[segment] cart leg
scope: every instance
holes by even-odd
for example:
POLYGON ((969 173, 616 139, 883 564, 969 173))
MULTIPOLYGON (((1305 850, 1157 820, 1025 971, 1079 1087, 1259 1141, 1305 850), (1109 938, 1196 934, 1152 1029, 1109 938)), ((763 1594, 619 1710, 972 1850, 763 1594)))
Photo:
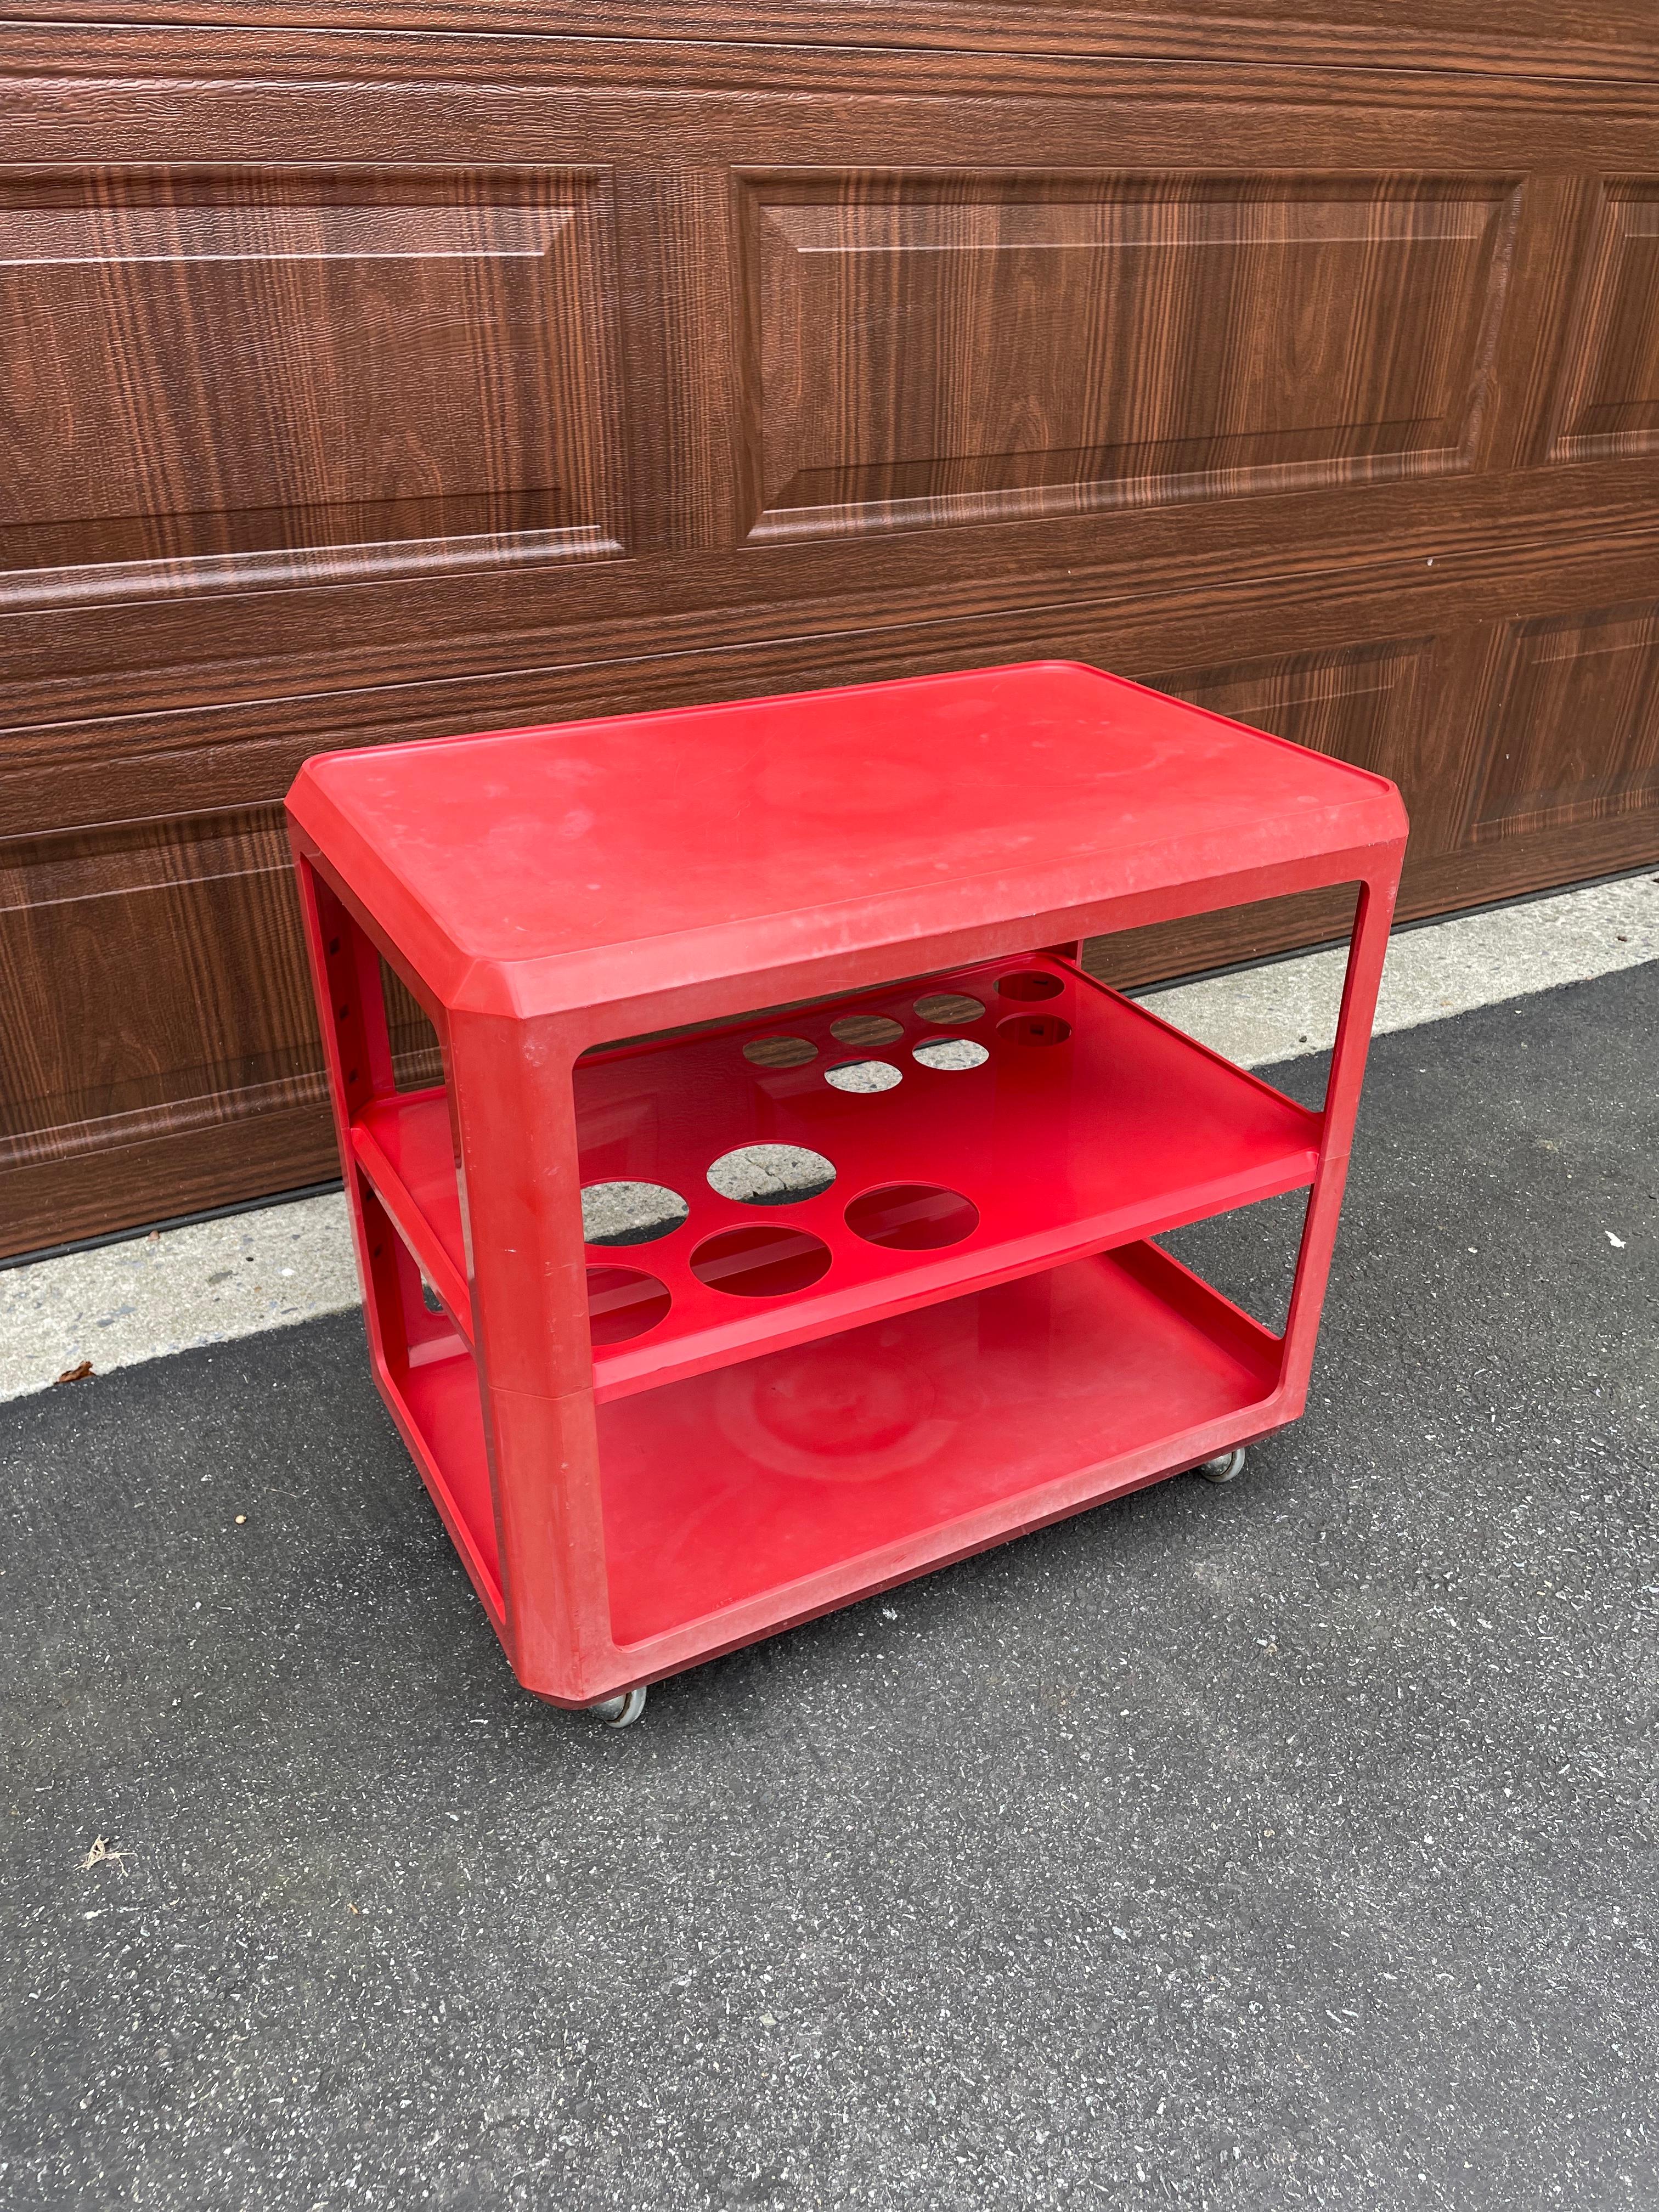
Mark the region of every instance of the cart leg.
POLYGON ((1194 1471, 1212 1483, 1221 1484, 1231 1482, 1243 1473, 1246 1461, 1246 1448, 1240 1447, 1201 1463, 1194 1471))
POLYGON ((648 1691, 641 1686, 617 1696, 600 1701, 586 1709, 605 1725, 612 1729, 621 1729, 630 1725, 641 1719, 646 1706, 648 1691))

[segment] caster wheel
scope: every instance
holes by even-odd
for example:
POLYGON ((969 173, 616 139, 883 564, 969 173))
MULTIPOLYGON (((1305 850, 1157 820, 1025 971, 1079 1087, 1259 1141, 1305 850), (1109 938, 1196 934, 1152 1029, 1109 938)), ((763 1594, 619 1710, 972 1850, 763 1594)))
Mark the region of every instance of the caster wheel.
POLYGON ((1231 1482, 1242 1474, 1246 1462, 1246 1449, 1240 1446, 1227 1453, 1201 1463, 1194 1471, 1209 1482, 1221 1484, 1231 1482))
POLYGON ((587 1710, 606 1727, 617 1729, 629 1726, 641 1718, 646 1707, 647 1690, 641 1686, 595 1704, 587 1710))

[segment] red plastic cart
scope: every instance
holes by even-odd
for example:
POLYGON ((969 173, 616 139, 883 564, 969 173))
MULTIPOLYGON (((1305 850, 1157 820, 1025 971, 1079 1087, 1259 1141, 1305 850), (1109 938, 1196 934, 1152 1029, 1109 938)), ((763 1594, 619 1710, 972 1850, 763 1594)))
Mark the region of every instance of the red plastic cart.
POLYGON ((1244 1447, 1303 1410, 1407 823, 1388 781, 1085 666, 1041 664, 317 757, 301 770, 288 801, 377 1382, 523 1686, 555 1704, 633 1719, 650 1681, 1179 1470, 1235 1471, 1244 1447), (1076 957, 1085 937, 1314 887, 1360 886, 1327 1105, 1313 1113, 1086 975, 1076 957), (1311 1188, 1285 1334, 1272 1334, 1149 1240, 1182 1223, 1301 1187, 1311 1188), (442 1085, 399 1091, 388 1040, 382 960, 426 1010, 441 1048, 442 1085))

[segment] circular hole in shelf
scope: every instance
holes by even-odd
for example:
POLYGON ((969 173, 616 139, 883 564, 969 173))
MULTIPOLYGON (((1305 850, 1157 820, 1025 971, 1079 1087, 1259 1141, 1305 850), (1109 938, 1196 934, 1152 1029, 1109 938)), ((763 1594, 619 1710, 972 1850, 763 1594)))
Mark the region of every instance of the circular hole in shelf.
POLYGON ((671 1292, 659 1279, 645 1272, 612 1267, 591 1267, 586 1271, 592 1340, 597 1345, 614 1344, 639 1335, 664 1320, 672 1304, 671 1292))
POLYGON ((1072 1034, 1070 1024, 1058 1015, 1018 1015, 1006 1018, 998 1024, 997 1036, 1012 1044, 1025 1046, 1050 1046, 1064 1042, 1072 1034))
POLYGON ((824 1079, 827 1084, 842 1091, 868 1093, 887 1091, 897 1085, 902 1079, 902 1072, 890 1062, 879 1060, 866 1059, 838 1063, 826 1070, 824 1079))
POLYGON ((784 1145, 760 1144, 740 1146, 720 1157, 707 1170, 707 1181, 720 1195, 738 1203, 774 1206, 800 1202, 829 1189, 836 1176, 834 1164, 822 1154, 805 1147, 784 1145))
POLYGON ((752 1065, 765 1069, 787 1069, 807 1064, 817 1056, 817 1048, 809 1039, 790 1036, 775 1036, 750 1040, 743 1048, 744 1056, 752 1065))
POLYGON ((684 1197, 667 1187, 645 1182, 616 1181, 586 1185, 580 1192, 584 1240, 589 1246, 616 1247, 650 1243, 671 1233, 684 1223, 690 1211, 684 1197))
POLYGON ((943 993, 925 997, 915 1001, 914 1011, 918 1018, 932 1024, 954 1027, 969 1024, 979 1019, 985 1012, 984 1002, 966 994, 943 993))
POLYGON ((941 1037, 929 1040, 914 1048, 912 1057, 924 1066, 947 1071, 963 1071, 983 1065, 990 1058, 987 1048, 973 1040, 959 1037, 941 1037))
POLYGON ((900 1039, 904 1034, 902 1024, 890 1018, 874 1015, 849 1015, 831 1024, 830 1034, 838 1042, 848 1046, 867 1050, 883 1047, 900 1039))
POLYGON ((693 1273, 708 1286, 729 1294, 755 1297, 780 1297, 800 1291, 818 1280, 830 1266, 830 1250, 818 1237, 781 1224, 753 1224, 718 1233, 704 1240, 693 1251, 690 1262, 693 1273))
POLYGON ((1011 972, 999 979, 997 988, 1000 995, 1022 1001, 1034 1001, 1048 1000, 1060 995, 1065 987, 1060 980, 1051 974, 1038 969, 1011 972))
POLYGON ((848 1206, 845 1215, 848 1226, 866 1241, 890 1249, 911 1251, 933 1249, 953 1244, 968 1237, 979 1224, 978 1208, 962 1194, 942 1187, 913 1183, 890 1185, 864 1193, 848 1206))

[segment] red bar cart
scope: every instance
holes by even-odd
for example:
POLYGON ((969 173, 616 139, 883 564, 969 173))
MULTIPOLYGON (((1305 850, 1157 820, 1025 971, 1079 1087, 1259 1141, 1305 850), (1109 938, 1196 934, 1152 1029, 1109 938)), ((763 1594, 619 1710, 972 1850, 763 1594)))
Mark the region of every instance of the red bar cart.
POLYGON ((650 1681, 1177 1471, 1234 1472, 1243 1448, 1303 1410, 1407 824, 1388 781, 1088 667, 1035 665, 325 756, 303 768, 288 802, 377 1382, 523 1686, 553 1704, 633 1719, 650 1681), (1324 1112, 1310 1112, 1083 972, 1082 938, 1310 888, 1358 885, 1347 980, 1324 1112), (1182 1224, 1297 1188, 1311 1190, 1285 1334, 1272 1334, 1150 1240, 1182 1224), (441 1050, 442 1085, 400 1091, 389 1042, 382 961, 426 1012, 441 1050))

